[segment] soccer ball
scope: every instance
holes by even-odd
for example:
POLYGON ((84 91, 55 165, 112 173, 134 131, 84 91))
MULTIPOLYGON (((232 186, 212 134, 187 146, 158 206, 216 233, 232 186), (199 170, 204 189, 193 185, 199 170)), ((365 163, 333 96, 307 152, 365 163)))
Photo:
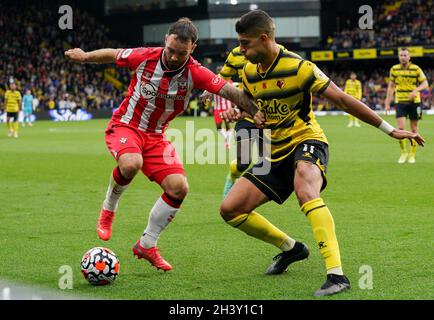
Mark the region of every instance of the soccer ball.
POLYGON ((112 283, 117 277, 119 273, 119 260, 117 256, 114 252, 109 249, 101 247, 96 247, 87 251, 83 256, 81 263, 81 270, 84 277, 87 281, 93 285, 104 285, 112 283))

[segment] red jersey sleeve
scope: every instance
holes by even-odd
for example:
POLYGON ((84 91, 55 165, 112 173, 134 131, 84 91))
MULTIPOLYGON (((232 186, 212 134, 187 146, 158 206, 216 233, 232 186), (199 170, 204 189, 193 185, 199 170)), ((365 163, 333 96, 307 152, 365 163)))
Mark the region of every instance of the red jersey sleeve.
POLYGON ((208 69, 197 63, 190 68, 192 78, 195 88, 202 90, 207 90, 207 91, 215 94, 219 92, 222 87, 226 84, 226 80, 225 80, 208 69))
POLYGON ((149 54, 149 48, 135 48, 133 49, 122 49, 118 54, 116 58, 116 65, 120 67, 128 68, 134 70, 145 60, 147 59, 147 55, 149 54))

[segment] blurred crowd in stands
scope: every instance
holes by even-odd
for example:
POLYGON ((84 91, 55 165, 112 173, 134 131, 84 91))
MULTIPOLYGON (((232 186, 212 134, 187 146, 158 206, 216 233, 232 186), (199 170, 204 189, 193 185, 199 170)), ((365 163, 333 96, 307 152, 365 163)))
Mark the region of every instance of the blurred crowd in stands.
MULTIPOLYGON (((87 12, 74 9, 74 30, 61 30, 58 26, 59 15, 57 10, 48 9, 43 0, 34 0, 23 10, 17 1, 3 0, 0 4, 0 12, 7 13, 0 15, 0 85, 0 106, 3 105, 4 93, 14 81, 21 92, 30 89, 36 101, 37 111, 56 109, 75 109, 80 108, 89 111, 97 109, 114 108, 118 107, 126 93, 130 78, 129 70, 105 65, 87 65, 71 63, 64 58, 64 51, 72 47, 79 47, 86 51, 106 47, 119 48, 124 47, 122 43, 110 39, 108 29, 87 12)), ((382 17, 387 23, 372 41, 380 41, 381 46, 395 45, 399 35, 412 35, 412 42, 422 35, 425 40, 432 44, 432 19, 428 18, 433 9, 431 0, 425 1, 409 0, 382 17), (413 22, 405 25, 402 19, 406 19, 413 22)), ((330 78, 342 88, 351 71, 355 71, 362 82, 364 101, 374 109, 383 109, 387 85, 389 68, 399 61, 395 60, 385 60, 387 67, 363 66, 351 70, 356 64, 339 68, 339 64, 320 66, 330 78)), ((348 29, 348 33, 344 33, 333 39, 332 45, 337 47, 354 46, 365 46, 369 43, 358 36, 354 37, 348 29)), ((431 88, 422 94, 424 108, 434 108, 433 97, 433 89, 434 69, 423 69, 428 79, 431 88)), ((207 106, 200 104, 197 98, 200 92, 194 91, 190 107, 185 114, 202 114, 210 111, 207 106)), ((332 108, 317 98, 314 101, 318 109, 332 108)), ((381 10, 393 5, 396 1, 386 1, 381 10)), ((384 25, 381 20, 374 24, 376 29, 384 25)))
MULTIPOLYGON (((36 0, 26 6, 26 10, 22 9, 17 1, 0 1, 0 39, 2 39, 0 46, 0 96, 3 96, 10 83, 15 82, 22 93, 31 88, 33 95, 39 100, 38 107, 41 111, 56 108, 77 108, 96 109, 116 106, 123 98, 124 86, 115 87, 113 83, 105 80, 104 73, 106 66, 73 64, 67 61, 63 54, 66 49, 73 47, 80 47, 85 50, 91 50, 103 47, 119 47, 119 43, 112 41, 106 36, 107 32, 103 25, 97 23, 92 16, 75 8, 73 30, 61 30, 58 26, 59 15, 57 10, 51 10, 40 0, 36 0)), ((129 73, 119 70, 120 81, 128 84, 129 73)))
POLYGON ((434 45, 434 39, 433 35, 434 25, 433 19, 434 5, 434 0, 386 0, 376 6, 373 13, 373 30, 361 30, 358 25, 359 19, 352 17, 338 17, 341 21, 340 30, 336 32, 331 36, 326 39, 326 46, 334 50, 354 48, 369 48, 382 47, 380 48, 414 45, 434 45))

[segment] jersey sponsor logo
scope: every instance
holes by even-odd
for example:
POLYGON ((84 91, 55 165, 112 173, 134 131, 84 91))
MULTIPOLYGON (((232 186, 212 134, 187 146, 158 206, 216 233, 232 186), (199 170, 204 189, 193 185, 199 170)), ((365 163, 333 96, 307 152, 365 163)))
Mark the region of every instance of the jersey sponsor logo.
POLYGON ((125 144, 127 142, 127 138, 123 137, 120 138, 120 143, 123 144, 125 144))
POLYGON ((158 92, 158 87, 154 84, 152 82, 148 82, 142 81, 141 84, 141 93, 142 97, 148 100, 155 98, 167 99, 176 100, 185 100, 185 96, 183 95, 176 95, 158 92))
POLYGON ((401 77, 398 75, 396 80, 395 81, 396 84, 399 85, 415 85, 417 83, 417 79, 415 78, 401 77))
POLYGON ((270 101, 266 100, 258 99, 257 101, 259 109, 264 112, 267 120, 280 120, 286 117, 287 117, 291 110, 288 104, 279 102, 279 100, 278 99, 274 99, 270 101))
POLYGON ((157 89, 158 89, 152 82, 148 82, 142 81, 141 84, 141 93, 144 98, 148 100, 156 97, 157 95, 157 89))
POLYGON ((276 84, 281 90, 284 85, 284 80, 278 80, 276 84))

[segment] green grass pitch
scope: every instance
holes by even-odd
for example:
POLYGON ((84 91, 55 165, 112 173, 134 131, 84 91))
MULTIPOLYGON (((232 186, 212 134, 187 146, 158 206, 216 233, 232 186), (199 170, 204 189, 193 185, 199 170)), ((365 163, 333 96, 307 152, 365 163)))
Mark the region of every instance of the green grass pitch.
MULTIPOLYGON (((131 249, 146 225, 149 211, 161 193, 158 185, 148 182, 143 175, 138 175, 121 200, 114 226, 113 238, 108 242, 99 241, 95 231, 96 222, 112 168, 115 164, 104 144, 104 129, 108 120, 94 120, 87 122, 54 123, 41 121, 31 128, 20 128, 20 139, 7 138, 4 123, 0 140, 0 259, 0 278, 26 284, 40 286, 64 292, 58 288, 60 266, 69 265, 73 271, 73 288, 66 293, 84 297, 111 299, 268 299, 273 300, 314 299, 313 293, 325 280, 323 261, 317 249, 309 223, 299 209, 293 194, 282 207, 272 202, 257 210, 294 238, 306 243, 312 249, 309 259, 292 265, 287 273, 279 276, 265 276, 264 272, 278 250, 226 225, 218 214, 227 164, 185 164, 190 187, 190 192, 175 220, 165 231, 159 241, 161 253, 175 268, 170 272, 155 271, 146 261, 133 259, 131 249), (112 285, 101 287, 90 286, 80 274, 80 263, 83 253, 94 246, 106 246, 118 254, 121 263, 120 276, 112 285)), ((342 116, 318 118, 330 141, 330 158, 327 189, 321 194, 334 216, 344 269, 352 284, 351 291, 325 299, 433 299, 434 135, 434 117, 426 116, 419 127, 427 142, 426 148, 418 148, 416 164, 397 164, 400 150, 398 143, 380 131, 365 124, 360 128, 346 128, 347 118, 342 116), (373 289, 361 289, 359 283, 364 283, 364 265, 372 268, 373 289)), ((195 128, 209 128, 214 131, 213 118, 195 119, 195 128)), ((170 127, 184 129, 186 117, 174 120, 170 127)), ((386 117, 390 123, 395 124, 393 117, 386 117)))

